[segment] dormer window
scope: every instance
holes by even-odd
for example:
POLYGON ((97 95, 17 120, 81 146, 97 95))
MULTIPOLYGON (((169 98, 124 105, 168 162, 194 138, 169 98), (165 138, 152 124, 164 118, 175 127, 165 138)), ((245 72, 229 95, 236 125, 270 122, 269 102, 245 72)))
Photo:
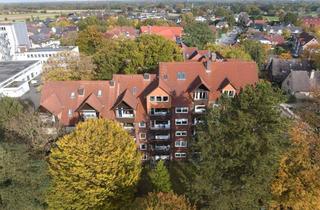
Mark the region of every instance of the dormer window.
POLYGON ((180 80, 185 80, 186 78, 185 72, 178 72, 177 75, 177 79, 180 80))
POLYGON ((224 94, 229 97, 234 97, 235 95, 235 91, 231 90, 224 90, 223 93, 224 94))
POLYGON ((75 97, 75 92, 71 92, 70 97, 72 99, 76 98, 75 97))
POLYGON ((102 96, 102 90, 98 90, 97 96, 100 97, 102 96))

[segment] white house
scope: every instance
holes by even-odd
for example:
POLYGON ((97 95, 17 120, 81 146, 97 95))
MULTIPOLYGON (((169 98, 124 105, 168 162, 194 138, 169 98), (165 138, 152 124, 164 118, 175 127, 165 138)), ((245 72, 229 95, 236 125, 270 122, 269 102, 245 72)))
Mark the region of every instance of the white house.
POLYGON ((40 61, 5 61, 0 63, 0 97, 6 96, 11 97, 20 97, 30 90, 29 83, 31 80, 41 74, 42 69, 40 61))

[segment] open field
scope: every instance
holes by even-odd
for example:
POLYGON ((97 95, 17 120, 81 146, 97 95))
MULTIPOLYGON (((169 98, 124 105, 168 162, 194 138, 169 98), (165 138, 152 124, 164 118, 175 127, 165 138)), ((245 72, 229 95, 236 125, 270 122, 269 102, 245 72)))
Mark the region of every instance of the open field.
POLYGON ((3 22, 21 21, 24 21, 29 18, 30 20, 32 16, 33 17, 35 18, 38 17, 41 19, 45 19, 49 17, 52 18, 53 18, 57 15, 60 15, 60 13, 27 13, 23 14, 8 14, 0 15, 0 21, 3 22))

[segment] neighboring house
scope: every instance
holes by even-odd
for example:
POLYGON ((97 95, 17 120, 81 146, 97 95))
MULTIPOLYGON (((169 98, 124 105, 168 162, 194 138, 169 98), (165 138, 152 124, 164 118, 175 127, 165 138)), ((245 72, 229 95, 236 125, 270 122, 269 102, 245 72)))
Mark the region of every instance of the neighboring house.
POLYGON ((5 61, 0 63, 0 98, 4 96, 11 97, 20 97, 30 90, 29 81, 41 74, 42 69, 39 61, 5 61))
POLYGON ((174 41, 178 43, 181 43, 181 41, 183 33, 183 28, 181 27, 160 26, 159 26, 141 26, 140 32, 142 33, 140 34, 153 34, 158 35, 163 37, 174 41))
POLYGON ((199 50, 195 47, 188 47, 185 45, 182 46, 184 60, 187 61, 201 62, 206 61, 210 59, 214 61, 223 61, 225 60, 222 55, 217 52, 212 52, 209 50, 199 50))
POLYGON ((310 72, 306 71, 291 71, 290 73, 287 77, 283 82, 281 86, 282 90, 283 90, 287 93, 293 95, 297 98, 302 99, 307 98, 311 96, 310 94, 317 88, 320 88, 320 71, 314 71, 314 70, 310 72))
POLYGON ((207 20, 205 17, 201 16, 197 16, 195 19, 195 21, 200 22, 206 22, 207 20))
POLYGON ((104 36, 111 39, 124 38, 135 39, 138 35, 138 29, 137 31, 134 27, 126 26, 117 26, 113 28, 106 31, 104 35, 106 35, 104 36))
POLYGON ((310 72, 312 71, 312 67, 311 63, 307 60, 293 59, 288 59, 288 60, 277 58, 271 58, 267 66, 267 69, 270 81, 271 81, 278 84, 279 85, 283 84, 282 83, 291 72, 292 71, 305 71, 310 72))
POLYGON ((320 27, 320 17, 306 17, 302 19, 302 25, 306 26, 307 27, 320 27))
POLYGON ((267 25, 267 22, 264 20, 255 20, 251 23, 251 27, 260 31, 263 31, 264 27, 265 29, 267 25))
POLYGON ((0 61, 10 61, 16 52, 23 52, 27 50, 31 47, 31 44, 29 40, 26 23, 22 22, 15 22, 17 23, 7 24, 0 24, 0 61))
POLYGON ((292 35, 297 35, 301 33, 302 33, 302 29, 299 27, 297 27, 293 25, 289 24, 290 25, 277 25, 273 26, 267 25, 264 30, 265 31, 269 34, 277 34, 282 35, 285 30, 288 30, 291 34, 292 35))
POLYGON ((260 43, 269 45, 274 46, 281 45, 285 43, 285 41, 284 37, 278 34, 273 34, 265 35, 264 33, 260 32, 255 32, 248 36, 248 39, 255 40, 255 41, 259 41, 260 43))
POLYGON ((187 157, 189 141, 195 133, 195 125, 202 122, 201 118, 208 108, 215 106, 218 99, 222 94, 232 97, 247 85, 255 85, 258 81, 258 72, 256 63, 236 60, 217 62, 209 60, 203 62, 164 62, 159 64, 159 70, 157 74, 132 75, 122 75, 114 74, 111 81, 66 81, 48 82, 43 85, 41 96, 40 111, 50 119, 65 126, 73 126, 80 121, 99 117, 116 120, 122 124, 124 129, 134 136, 139 149, 143 154, 144 160, 171 159, 181 160, 187 157))
POLYGON ((22 53, 16 53, 13 59, 17 61, 37 61, 39 60, 41 64, 47 63, 48 59, 51 57, 56 57, 63 53, 64 54, 63 56, 70 54, 72 54, 78 56, 79 56, 79 48, 76 46, 63 46, 65 47, 49 48, 34 48, 22 53))
POLYGON ((227 21, 220 21, 214 26, 218 29, 229 28, 229 25, 227 21))
POLYGON ((319 42, 316 37, 306 32, 302 32, 300 35, 295 38, 294 49, 294 56, 298 56, 302 54, 304 50, 311 46, 319 44, 319 42))

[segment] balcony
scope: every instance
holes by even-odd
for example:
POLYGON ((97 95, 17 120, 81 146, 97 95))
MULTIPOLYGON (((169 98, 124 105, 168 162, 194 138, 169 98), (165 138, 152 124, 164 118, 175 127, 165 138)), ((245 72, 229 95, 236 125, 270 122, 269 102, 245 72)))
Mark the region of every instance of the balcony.
POLYGON ((208 91, 200 90, 199 91, 195 91, 193 94, 193 99, 196 101, 204 100, 208 100, 208 91))
POLYGON ((94 110, 82 110, 80 113, 81 118, 84 120, 92 119, 96 119, 98 117, 98 113, 94 110))
POLYGON ((194 109, 194 113, 201 114, 205 113, 206 111, 206 105, 196 105, 194 109))
POLYGON ((166 155, 170 154, 170 145, 153 145, 151 149, 154 154, 162 155, 166 155))
POLYGON ((150 137, 152 138, 149 138, 153 141, 158 141, 160 142, 165 141, 169 141, 170 139, 170 134, 156 134, 150 137))
POLYGON ((170 120, 164 121, 156 120, 154 120, 150 122, 150 129, 156 130, 163 129, 170 129, 170 120))
POLYGON ((150 112, 150 116, 166 116, 170 114, 170 110, 166 108, 151 108, 150 112))
POLYGON ((134 110, 132 109, 116 109, 116 118, 133 118, 135 117, 134 110))
POLYGON ((131 132, 134 131, 134 124, 132 123, 123 123, 123 128, 126 130, 131 132))

